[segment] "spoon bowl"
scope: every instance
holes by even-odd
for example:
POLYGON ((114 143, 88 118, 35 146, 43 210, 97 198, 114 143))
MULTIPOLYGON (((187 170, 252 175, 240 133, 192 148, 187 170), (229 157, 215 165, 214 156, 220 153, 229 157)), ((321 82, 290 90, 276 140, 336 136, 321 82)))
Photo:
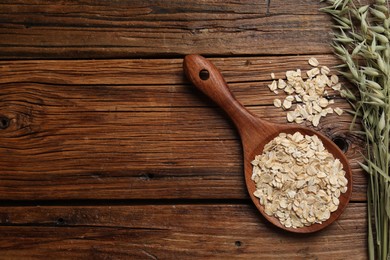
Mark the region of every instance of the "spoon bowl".
POLYGON ((268 122, 254 115, 237 101, 229 89, 222 75, 219 71, 210 61, 199 55, 191 54, 184 57, 183 68, 188 79, 200 90, 210 98, 226 112, 235 125, 241 138, 244 156, 244 163, 245 181, 250 197, 257 208, 266 219, 273 224, 278 227, 291 232, 300 233, 309 233, 318 231, 328 226, 336 220, 342 213, 346 207, 350 199, 352 190, 352 175, 350 166, 347 159, 344 154, 335 143, 323 135, 309 128, 299 126, 295 124, 279 124, 268 122), (263 204, 261 205, 259 199, 253 195, 256 188, 254 181, 251 180, 252 172, 252 166, 251 161, 258 155, 262 154, 265 145, 268 143, 282 132, 292 134, 299 132, 304 135, 316 135, 323 142, 324 146, 335 158, 339 159, 343 166, 348 183, 346 192, 341 194, 339 198, 340 203, 337 210, 331 213, 330 218, 320 224, 317 223, 312 225, 298 228, 286 227, 280 223, 278 219, 265 213, 263 204))

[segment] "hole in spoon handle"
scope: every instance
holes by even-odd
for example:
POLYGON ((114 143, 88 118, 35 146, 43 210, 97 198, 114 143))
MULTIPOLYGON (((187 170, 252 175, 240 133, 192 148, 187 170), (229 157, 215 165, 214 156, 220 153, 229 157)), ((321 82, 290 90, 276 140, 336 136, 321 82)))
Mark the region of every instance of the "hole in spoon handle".
POLYGON ((208 79, 210 75, 208 70, 206 69, 202 69, 199 73, 199 75, 200 79, 205 80, 207 80, 208 79))

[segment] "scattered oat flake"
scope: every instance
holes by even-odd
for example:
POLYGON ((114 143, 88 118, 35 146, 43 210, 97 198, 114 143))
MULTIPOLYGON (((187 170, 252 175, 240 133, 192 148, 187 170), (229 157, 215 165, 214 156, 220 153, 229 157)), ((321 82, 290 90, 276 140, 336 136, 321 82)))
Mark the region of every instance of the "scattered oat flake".
POLYGON ((341 90, 341 85, 342 84, 338 83, 332 86, 333 91, 334 90, 339 91, 341 90))
POLYGON ((278 81, 278 85, 277 85, 279 89, 282 89, 286 87, 287 85, 286 83, 283 79, 279 79, 278 81))
POLYGON ((335 109, 334 107, 334 112, 339 115, 343 114, 343 110, 341 108, 337 107, 335 109))
POLYGON ((312 78, 320 73, 320 70, 318 68, 314 68, 306 72, 307 76, 310 78, 312 78))
POLYGON ((326 75, 328 75, 330 73, 330 69, 326 66, 322 66, 320 72, 321 70, 321 74, 326 75))
POLYGON ((328 99, 324 98, 320 98, 318 102, 319 106, 323 108, 326 108, 327 107, 329 103, 328 99))
POLYGON ((318 112, 319 114, 322 110, 322 109, 320 105, 316 102, 313 102, 313 106, 312 106, 314 111, 318 112))
POLYGON ((326 109, 322 110, 320 114, 322 116, 320 117, 325 117, 328 113, 326 109))
POLYGON ((277 106, 277 108, 281 107, 282 102, 281 101, 280 99, 274 99, 273 103, 276 108, 277 106))
POLYGON ((273 91, 277 89, 277 82, 275 80, 269 85, 268 86, 271 91, 273 91))
POLYGON ((339 81, 339 79, 337 75, 332 75, 330 78, 332 83, 335 84, 337 84, 339 81))
POLYGON ((285 99, 291 102, 294 101, 295 98, 292 96, 290 95, 285 98, 285 99))
POLYGON ((288 122, 302 123, 306 120, 312 122, 316 127, 319 123, 321 118, 329 114, 333 113, 333 109, 327 106, 334 104, 334 99, 329 99, 327 88, 339 91, 340 95, 342 95, 341 85, 337 75, 329 75, 330 71, 329 67, 325 66, 318 67, 318 60, 312 56, 308 63, 314 67, 307 71, 308 78, 306 79, 302 78, 302 71, 299 69, 286 71, 286 79, 275 79, 275 74, 271 72, 271 77, 274 79, 271 85, 269 85, 270 90, 277 94, 281 91, 286 93, 287 95, 283 101, 278 102, 274 105, 293 112, 285 116, 288 122))
POLYGON ((334 108, 328 107, 324 110, 328 113, 333 113, 334 110, 332 109, 334 108))
POLYGON ((316 67, 320 64, 319 63, 317 59, 313 57, 311 57, 308 61, 308 62, 311 66, 316 67))
POLYGON ((317 114, 314 116, 313 117, 312 123, 314 127, 317 127, 319 123, 321 116, 321 114, 317 114))
POLYGON ((271 78, 274 79, 275 79, 275 74, 273 73, 271 73, 271 78))
POLYGON ((292 102, 286 99, 283 101, 283 108, 287 110, 287 109, 291 108, 292 104, 292 102))
POLYGON ((287 118, 288 122, 293 122, 296 118, 296 113, 294 111, 291 111, 287 112, 287 118))

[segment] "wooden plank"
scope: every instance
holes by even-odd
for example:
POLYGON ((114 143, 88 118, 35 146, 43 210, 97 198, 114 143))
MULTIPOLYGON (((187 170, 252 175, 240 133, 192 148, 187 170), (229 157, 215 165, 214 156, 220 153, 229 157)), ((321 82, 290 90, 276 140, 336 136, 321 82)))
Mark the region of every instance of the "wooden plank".
MULTIPOLYGON (((186 82, 184 78, 182 66, 183 59, 120 59, 116 60, 42 60, 0 61, 0 69, 2 77, 0 77, 0 83, 8 83, 23 82, 68 85, 149 85, 182 84, 186 82)), ((310 69, 308 59, 313 55, 298 55, 296 56, 279 56, 223 58, 210 58, 211 61, 220 69, 228 83, 241 82, 253 82, 255 85, 259 81, 266 81, 271 79, 270 74, 275 73, 276 78, 280 78, 284 77, 287 70, 295 70, 299 68, 303 71, 310 69)), ((342 63, 333 55, 317 54, 313 56, 317 58, 321 65, 325 65, 331 68, 342 63)), ((332 73, 338 73, 333 68, 332 73)))
POLYGON ((252 205, 238 204, 220 204, 141 205, 123 206, 59 206, 17 207, 0 207, 0 254, 7 259, 38 259, 57 257, 63 259, 107 259, 127 259, 131 258, 154 259, 224 258, 265 259, 366 259, 366 203, 351 203, 339 220, 321 232, 307 235, 292 234, 280 231, 272 226, 263 219, 252 205), (346 247, 346 240, 351 246, 346 247))
POLYGON ((68 0, 54 3, 46 0, 25 1, 3 0, 0 4, 0 59, 41 58, 107 58, 175 56, 191 53, 199 53, 211 55, 290 54, 331 53, 330 40, 331 18, 318 10, 325 5, 317 1, 276 0, 271 3, 270 15, 266 15, 265 1, 248 0, 244 1, 223 0, 209 1, 183 1, 179 0, 169 1, 136 0, 132 1, 106 1, 95 3, 90 1, 68 0))
MULTIPOLYGON (((188 84, 181 73, 181 60, 131 60, 121 61, 117 69, 117 60, 96 61, 93 71, 90 61, 59 61, 46 63, 42 61, 1 62, 0 73, 6 77, 0 77, 0 116, 10 119, 10 127, 0 131, 0 199, 101 199, 208 198, 247 198, 242 170, 242 157, 239 139, 234 127, 212 103, 188 84), (156 78, 166 66, 169 73, 163 75, 162 84, 156 78)), ((268 90, 270 70, 287 59, 288 68, 298 68, 307 66, 306 57, 271 58, 272 65, 266 65, 261 74, 256 72, 265 62, 265 58, 217 59, 217 63, 222 64, 224 73, 238 99, 254 113, 273 122, 285 122, 285 113, 271 105, 275 95, 268 90), (234 81, 239 74, 239 82, 234 81)), ((362 160, 360 153, 364 144, 358 137, 349 132, 351 116, 345 113, 341 116, 331 115, 322 121, 317 130, 332 138, 343 137, 350 145, 347 155, 354 170, 354 185, 353 200, 364 200, 366 179, 356 162, 362 160)), ((336 105, 345 108, 349 107, 344 100, 336 99, 336 105)), ((337 61, 329 56, 322 57, 331 63, 337 61)), ((277 75, 283 72, 278 68, 277 75)))

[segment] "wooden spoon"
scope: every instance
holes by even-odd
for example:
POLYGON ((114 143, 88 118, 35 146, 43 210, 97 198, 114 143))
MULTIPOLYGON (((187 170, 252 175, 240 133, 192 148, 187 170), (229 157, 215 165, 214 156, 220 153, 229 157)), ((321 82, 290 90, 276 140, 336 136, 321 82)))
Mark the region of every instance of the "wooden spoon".
POLYGON ((184 71, 188 79, 199 89, 210 98, 224 110, 234 123, 241 137, 244 155, 244 165, 246 186, 253 202, 264 217, 273 224, 285 230, 298 233, 308 233, 318 231, 328 226, 339 217, 346 207, 351 196, 352 188, 352 176, 350 167, 347 159, 344 154, 335 143, 323 135, 313 130, 293 124, 277 124, 268 122, 252 114, 243 106, 237 101, 230 91, 223 77, 216 67, 202 56, 192 54, 185 57, 183 65, 184 71), (338 209, 331 214, 330 218, 322 223, 300 228, 288 228, 281 224, 278 219, 265 213, 264 208, 260 203, 258 198, 253 195, 256 188, 255 183, 251 180, 252 170, 251 161, 258 155, 262 153, 264 146, 282 132, 293 134, 297 131, 304 135, 317 135, 322 141, 327 150, 340 160, 346 173, 346 178, 348 179, 347 192, 341 194, 339 199, 340 203, 338 209))

